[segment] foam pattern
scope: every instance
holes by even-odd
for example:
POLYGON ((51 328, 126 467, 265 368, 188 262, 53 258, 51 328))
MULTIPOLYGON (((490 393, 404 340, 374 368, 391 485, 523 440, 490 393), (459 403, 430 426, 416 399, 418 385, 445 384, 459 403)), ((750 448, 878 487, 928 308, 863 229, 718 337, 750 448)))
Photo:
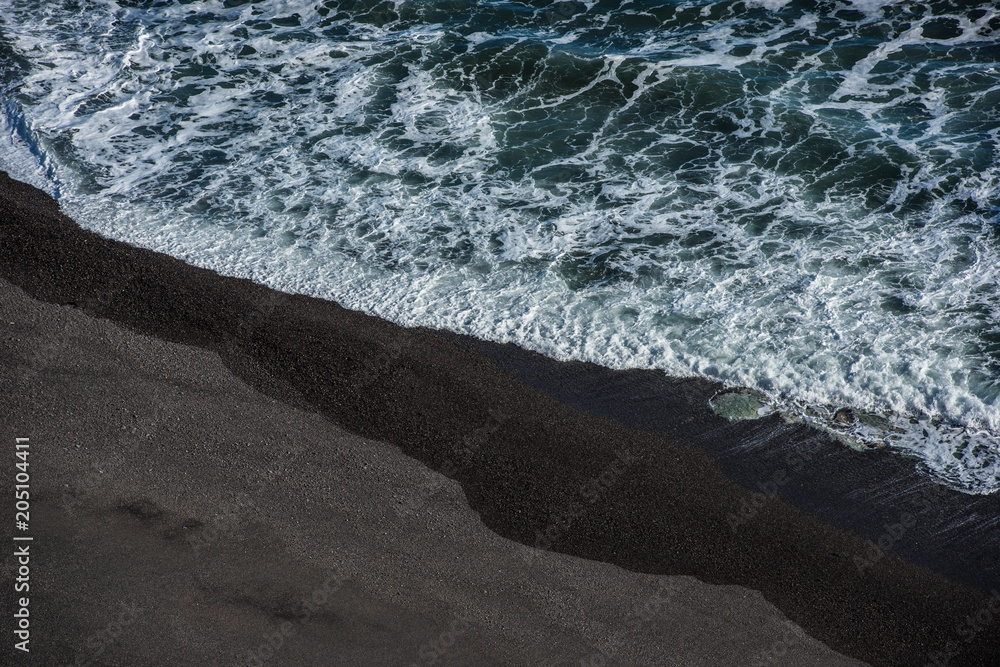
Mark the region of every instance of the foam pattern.
POLYGON ((51 2, 0 0, 3 130, 0 165, 44 185, 83 224, 112 237, 284 290, 320 296, 404 324, 444 328, 523 346, 560 358, 702 376, 763 392, 785 414, 843 435, 858 446, 889 446, 917 458, 928 473, 971 494, 1000 489, 1000 284, 997 227, 1000 217, 1000 14, 992 3, 760 0, 729 2, 466 2, 461 0, 200 2, 51 2), (873 417, 848 426, 833 418, 844 407, 873 417))

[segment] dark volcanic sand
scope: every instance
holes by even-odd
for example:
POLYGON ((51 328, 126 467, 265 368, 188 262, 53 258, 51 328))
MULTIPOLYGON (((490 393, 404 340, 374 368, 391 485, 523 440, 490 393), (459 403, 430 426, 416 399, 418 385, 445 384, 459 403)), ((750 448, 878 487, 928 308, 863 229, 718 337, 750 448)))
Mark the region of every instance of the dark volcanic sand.
MULTIPOLYGON (((377 662, 418 661, 417 651, 454 621, 456 610, 474 618, 448 658, 461 664, 485 655, 500 663, 586 658, 597 632, 633 647, 613 653, 613 663, 748 664, 774 657, 777 664, 815 664, 821 647, 783 638, 753 592, 649 575, 692 575, 705 582, 753 588, 812 636, 844 654, 875 664, 924 664, 944 650, 955 654, 948 664, 1000 665, 1000 603, 989 594, 997 579, 997 503, 929 487, 897 456, 852 453, 805 429, 769 421, 729 425, 706 410, 710 383, 552 362, 511 348, 423 329, 405 329, 316 299, 287 295, 83 232, 43 193, 3 177, 0 181, 0 276, 42 301, 76 307, 58 311, 79 321, 56 334, 44 328, 32 335, 55 342, 26 364, 6 340, 4 398, 32 420, 33 436, 68 448, 50 458, 70 492, 57 491, 56 479, 35 502, 37 534, 54 544, 51 571, 40 561, 39 625, 49 613, 57 647, 72 656, 130 594, 150 617, 128 656, 171 662, 166 656, 220 656, 263 635, 320 582, 340 544, 350 566, 333 608, 300 625, 302 661, 342 650, 345 662, 377 662), (197 372, 144 394, 119 385, 77 359, 97 347, 74 348, 74 332, 86 322, 83 312, 198 351, 169 347, 188 367, 222 379, 213 355, 251 387, 288 405, 252 395, 286 417, 274 417, 239 394, 252 393, 230 377, 226 391, 197 392, 197 372), (637 620, 629 609, 656 582, 683 583, 705 602, 687 624, 637 620), (452 484, 444 484, 447 510, 419 487, 424 470, 384 442, 458 481, 470 507, 500 537, 625 568, 535 551, 492 536, 473 521, 452 484), (68 444, 83 427, 125 434, 85 453, 68 444), (274 420, 298 421, 295 429, 328 428, 309 445, 284 439, 274 420), (109 482, 79 484, 93 465, 126 450, 109 482), (187 536, 217 527, 216 511, 228 537, 196 550, 187 536), (893 531, 885 553, 871 547, 905 511, 913 517, 901 535, 893 531), (376 484, 346 462, 361 457, 388 475, 376 484), (754 631, 754 639, 734 638, 733 618, 754 631), (368 584, 357 563, 388 573, 368 584), (34 401, 31 392, 52 392, 62 403, 34 401), (70 391, 81 375, 100 389, 70 391), (173 390, 192 395, 183 409, 171 400, 173 390), (253 498, 253 512, 234 500, 242 490, 253 498), (222 418, 197 405, 217 400, 222 418), (768 500, 746 487, 780 491, 768 500), (422 517, 386 525, 388 516, 422 517), (218 507, 240 507, 233 520, 218 507), (89 599, 98 609, 74 609, 89 599)), ((150 352, 131 359, 119 343, 118 353, 151 383, 161 362, 150 352)), ((116 328, 109 340, 141 339, 116 328)), ((49 457, 34 453, 41 480, 49 457)), ((24 427, 22 421, 4 428, 9 440, 24 427)), ((20 305, 14 313, 41 312, 42 305, 20 305)), ((15 293, 6 301, 29 304, 15 293)))
POLYGON ((480 665, 599 664, 648 665, 735 664, 772 655, 811 665, 860 665, 834 653, 791 623, 758 593, 741 587, 704 584, 693 578, 635 574, 608 564, 526 547, 491 533, 468 506, 459 485, 386 444, 348 433, 316 414, 298 410, 253 390, 232 374, 214 353, 139 335, 73 308, 40 303, 0 280, 0 317, 5 318, 2 432, 31 435, 33 484, 32 664, 198 665, 256 664, 287 665, 480 665), (287 623, 290 631, 271 651, 266 642, 287 623))

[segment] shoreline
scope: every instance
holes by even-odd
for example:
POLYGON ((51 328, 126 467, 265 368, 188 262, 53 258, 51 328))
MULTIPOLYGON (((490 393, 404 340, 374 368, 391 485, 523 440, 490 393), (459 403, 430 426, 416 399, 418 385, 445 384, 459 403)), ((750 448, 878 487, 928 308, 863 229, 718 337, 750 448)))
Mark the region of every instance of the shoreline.
POLYGON ((710 584, 739 585, 756 591, 812 636, 838 652, 875 664, 923 664, 959 640, 962 651, 950 664, 997 664, 1000 650, 982 631, 966 642, 955 633, 958 620, 988 608, 993 588, 999 589, 997 497, 970 497, 923 480, 908 462, 885 452, 856 453, 805 427, 784 425, 777 416, 753 422, 727 422, 711 413, 706 400, 717 387, 705 381, 672 379, 652 371, 615 371, 577 362, 558 362, 515 348, 428 329, 406 329, 314 298, 279 293, 242 279, 228 278, 160 254, 108 240, 76 227, 46 194, 0 176, 0 275, 41 301, 75 307, 144 334, 214 352, 237 377, 268 396, 324 417, 349 432, 390 444, 461 484, 469 504, 491 531, 510 540, 651 575, 688 575, 710 584))
MULTIPOLYGON (((857 452, 810 426, 785 423, 778 413, 753 421, 730 422, 715 416, 706 403, 722 385, 698 378, 674 378, 652 370, 617 371, 586 362, 560 362, 521 348, 461 337, 460 342, 475 349, 524 382, 569 405, 638 430, 664 435, 709 454, 724 475, 739 485, 768 497, 778 497, 797 509, 875 542, 890 542, 879 551, 892 551, 985 593, 1000 587, 1000 493, 983 496, 961 493, 938 483, 917 469, 917 461, 887 448, 857 452), (915 521, 897 536, 890 530, 908 515, 915 521)), ((734 519, 742 525, 763 501, 749 502, 748 511, 734 513, 734 519)))

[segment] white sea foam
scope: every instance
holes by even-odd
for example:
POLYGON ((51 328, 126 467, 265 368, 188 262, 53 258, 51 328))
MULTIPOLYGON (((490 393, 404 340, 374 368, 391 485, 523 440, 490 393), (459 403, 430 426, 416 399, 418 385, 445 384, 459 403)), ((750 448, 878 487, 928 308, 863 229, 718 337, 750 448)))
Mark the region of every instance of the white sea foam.
MULTIPOLYGON (((982 494, 1000 489, 1000 350, 989 346, 1000 331, 995 204, 998 192, 997 70, 963 62, 896 69, 906 49, 948 49, 987 40, 995 11, 956 19, 957 37, 929 39, 921 18, 837 70, 832 49, 849 31, 779 67, 758 69, 825 28, 817 14, 778 20, 793 5, 763 1, 754 34, 735 18, 709 22, 697 30, 651 26, 639 39, 610 43, 595 2, 559 16, 557 24, 496 26, 327 21, 307 2, 266 2, 229 9, 218 2, 140 10, 100 1, 87 13, 69 13, 42 3, 0 1, 7 37, 35 66, 6 98, 0 164, 59 193, 65 210, 101 233, 278 288, 321 296, 401 323, 439 327, 614 367, 652 367, 677 375, 701 375, 763 391, 784 411, 825 428, 840 405, 885 416, 890 428, 856 424, 850 435, 863 443, 883 441, 919 456, 927 470, 959 489, 982 494), (816 187, 823 178, 846 183, 855 164, 900 173, 877 206, 866 202, 871 183, 859 181, 856 190, 816 187), (549 53, 532 73, 510 85, 530 48, 549 53), (507 64, 494 70, 461 64, 486 48, 507 64), (730 130, 709 132, 691 109, 699 102, 730 130), (549 73, 560 68, 576 77, 573 88, 549 73), (815 154, 839 148, 844 153, 826 164, 815 154), (970 121, 972 112, 992 121, 985 132, 970 121), (755 148, 743 155, 727 134, 755 148), (711 82, 710 102, 694 99, 711 82)), ((886 3, 853 3, 874 27, 882 23, 886 3)), ((412 3, 396 2, 396 12, 416 11, 412 3)))
POLYGON ((44 190, 51 195, 56 195, 58 191, 57 184, 45 167, 49 163, 44 153, 38 151, 33 142, 23 136, 27 132, 27 128, 17 126, 20 116, 16 106, 10 104, 5 113, 0 114, 0 165, 11 177, 44 190))
POLYGON ((792 0, 747 0, 747 6, 752 7, 762 7, 773 11, 785 7, 792 0))

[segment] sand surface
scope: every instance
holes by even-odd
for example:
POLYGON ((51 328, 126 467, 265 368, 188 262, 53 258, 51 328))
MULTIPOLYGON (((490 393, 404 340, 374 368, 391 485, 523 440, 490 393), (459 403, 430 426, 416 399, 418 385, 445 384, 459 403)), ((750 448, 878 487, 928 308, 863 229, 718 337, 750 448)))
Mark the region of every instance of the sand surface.
POLYGON ((488 530, 469 507, 459 485, 386 444, 356 436, 317 416, 264 396, 234 376, 214 353, 139 335, 70 307, 42 304, 2 281, 3 432, 32 438, 34 565, 32 664, 190 665, 263 663, 280 665, 539 664, 611 664, 715 665, 775 657, 816 665, 856 665, 810 637, 752 589, 704 584, 691 577, 640 575, 615 566, 519 545, 488 530))

